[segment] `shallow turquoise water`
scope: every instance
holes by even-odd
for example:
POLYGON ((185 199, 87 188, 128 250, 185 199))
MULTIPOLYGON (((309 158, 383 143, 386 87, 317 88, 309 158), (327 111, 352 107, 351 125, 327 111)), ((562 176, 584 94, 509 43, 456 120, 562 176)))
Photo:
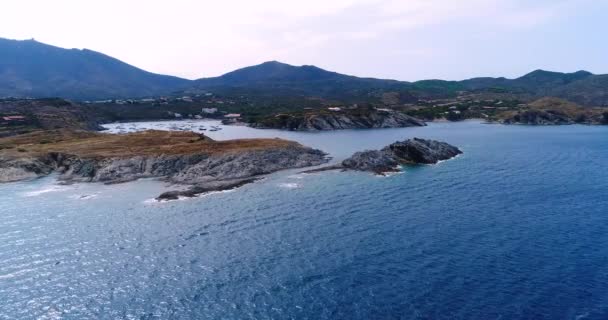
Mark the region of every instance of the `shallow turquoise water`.
POLYGON ((296 170, 270 175, 266 180, 231 192, 214 194, 195 199, 158 204, 149 200, 167 188, 163 183, 147 180, 112 186, 85 184, 58 187, 52 177, 34 181, 0 185, 0 318, 267 319, 608 319, 608 217, 606 213, 608 184, 608 128, 579 126, 557 127, 498 126, 467 122, 436 124, 423 128, 300 133, 232 127, 208 134, 217 139, 249 136, 286 137, 329 152, 337 161, 361 149, 378 148, 396 140, 414 136, 444 140, 460 147, 466 154, 435 166, 408 168, 404 173, 383 179, 362 173, 329 172, 303 176, 296 170))

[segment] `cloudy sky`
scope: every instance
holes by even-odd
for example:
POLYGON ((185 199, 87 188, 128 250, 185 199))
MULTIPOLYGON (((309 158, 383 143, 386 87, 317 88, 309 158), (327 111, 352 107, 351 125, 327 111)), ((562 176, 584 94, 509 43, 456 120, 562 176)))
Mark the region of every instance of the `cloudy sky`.
POLYGON ((334 71, 361 76, 414 80, 434 78, 461 79, 479 76, 499 76, 516 77, 538 68, 560 71, 573 71, 584 69, 597 73, 608 73, 608 18, 608 0, 310 0, 300 1, 278 0, 176 0, 166 1, 86 0, 1 0, 0 37, 15 39, 31 39, 67 48, 87 48, 102 52, 149 71, 175 75, 191 79, 219 75, 237 68, 270 60, 277 60, 295 65, 312 64, 334 71))

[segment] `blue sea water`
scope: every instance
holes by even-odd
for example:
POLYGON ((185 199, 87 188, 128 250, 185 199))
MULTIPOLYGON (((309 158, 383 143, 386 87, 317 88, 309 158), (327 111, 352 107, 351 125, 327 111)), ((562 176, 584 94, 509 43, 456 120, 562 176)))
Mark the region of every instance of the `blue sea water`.
POLYGON ((496 319, 608 319, 608 128, 587 126, 541 127, 486 125, 477 122, 437 123, 421 128, 300 133, 232 127, 208 134, 217 139, 260 136, 289 138, 330 152, 336 162, 356 151, 378 147, 413 136, 440 139, 461 147, 465 155, 438 165, 406 168, 403 173, 383 178, 361 173, 328 172, 304 175, 295 170, 273 174, 261 182, 230 192, 213 194, 194 199, 162 203, 150 200, 168 187, 151 179, 118 185, 80 184, 60 187, 52 177, 32 181, 0 185, 0 319, 496 319))

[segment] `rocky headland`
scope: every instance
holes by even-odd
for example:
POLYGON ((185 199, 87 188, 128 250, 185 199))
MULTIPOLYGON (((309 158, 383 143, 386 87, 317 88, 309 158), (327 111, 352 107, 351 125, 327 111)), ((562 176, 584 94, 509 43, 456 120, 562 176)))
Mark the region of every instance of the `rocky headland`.
POLYGON ((362 108, 352 109, 346 109, 336 108, 332 110, 318 110, 298 113, 280 114, 256 120, 256 121, 249 123, 250 127, 268 129, 279 129, 297 131, 318 131, 329 130, 352 129, 389 128, 393 128, 417 126, 426 126, 425 122, 401 112, 388 109, 362 108))
POLYGON ((394 143, 387 146, 380 150, 369 150, 355 153, 349 158, 343 161, 339 164, 318 169, 306 171, 306 173, 310 173, 331 170, 349 170, 371 172, 380 175, 384 175, 388 173, 401 171, 399 166, 404 165, 431 164, 435 164, 441 161, 451 159, 463 153, 456 147, 444 142, 415 138, 403 141, 394 143))
POLYGON ((281 170, 319 165, 327 162, 326 155, 321 151, 303 146, 295 142, 278 139, 245 139, 222 141, 215 141, 205 136, 191 132, 148 131, 121 135, 105 134, 83 131, 67 131, 61 130, 38 132, 0 139, 0 183, 41 177, 54 173, 59 173, 59 179, 66 182, 100 182, 109 184, 125 182, 143 178, 159 178, 172 183, 190 186, 187 190, 162 195, 159 199, 173 199, 180 196, 194 196, 198 194, 235 188, 254 181, 260 176, 281 170))
POLYGON ((508 111, 498 114, 496 121, 503 124, 544 125, 569 125, 573 124, 602 125, 608 124, 608 113, 602 108, 583 107, 577 104, 558 98, 547 97, 535 101, 516 111, 508 111))

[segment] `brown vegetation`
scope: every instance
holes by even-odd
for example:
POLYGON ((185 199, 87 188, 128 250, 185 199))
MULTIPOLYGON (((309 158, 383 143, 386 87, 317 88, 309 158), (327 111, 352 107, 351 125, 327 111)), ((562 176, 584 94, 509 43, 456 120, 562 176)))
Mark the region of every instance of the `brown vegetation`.
POLYGON ((215 141, 203 135, 192 132, 175 132, 151 130, 142 132, 125 134, 106 134, 87 131, 55 130, 51 131, 39 131, 22 135, 0 139, 0 155, 12 156, 35 155, 47 154, 53 152, 70 154, 85 158, 125 157, 155 155, 175 155, 200 153, 205 154, 217 154, 277 148, 300 145, 294 142, 278 139, 244 139, 221 141, 215 141))

